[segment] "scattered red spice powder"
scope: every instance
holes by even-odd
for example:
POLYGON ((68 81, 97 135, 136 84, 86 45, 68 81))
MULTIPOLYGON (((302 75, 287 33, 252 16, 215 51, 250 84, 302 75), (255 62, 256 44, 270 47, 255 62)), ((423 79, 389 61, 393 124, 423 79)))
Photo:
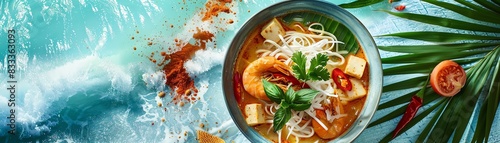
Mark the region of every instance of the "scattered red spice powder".
POLYGON ((198 28, 197 29, 198 32, 193 35, 193 38, 198 39, 198 40, 206 42, 207 40, 211 40, 212 38, 213 36, 214 38, 214 34, 211 33, 207 31, 203 31, 198 28))
MULTIPOLYGON (((173 92, 169 93, 173 98, 172 102, 182 107, 187 102, 193 103, 201 98, 197 96, 198 90, 195 86, 194 80, 190 77, 185 68, 184 64, 186 61, 191 59, 196 51, 206 48, 206 42, 214 40, 214 34, 196 27, 196 30, 189 30, 194 33, 192 37, 196 42, 194 43, 180 40, 176 38, 174 40, 177 51, 172 51, 170 46, 167 51, 163 51, 159 52, 163 59, 155 59, 154 57, 155 53, 153 51, 150 56, 146 56, 150 61, 156 64, 163 69, 166 79, 166 84, 173 92)), ((230 14, 237 14, 231 11, 228 6, 234 6, 226 4, 232 3, 232 0, 209 0, 201 11, 202 21, 210 20, 210 23, 214 23, 212 18, 218 16, 222 12, 230 14)), ((152 46, 155 39, 153 38, 144 38, 147 42, 147 46, 152 46)), ((232 24, 235 20, 229 19, 226 23, 232 24)), ((174 28, 174 24, 170 24, 170 28, 174 28)), ((135 33, 139 34, 139 30, 135 30, 135 33)), ((132 40, 137 38, 131 37, 132 40)), ((155 125, 153 121, 151 125, 155 125)), ((226 19, 222 20, 226 22, 226 19)), ((167 27, 167 24, 163 25, 167 27)), ((136 50, 135 46, 133 50, 136 50)), ((185 0, 183 0, 184 4, 185 0)), ((165 112, 166 108, 164 108, 165 112)))
MULTIPOLYGON (((164 61, 169 60, 169 63, 164 66, 163 69, 166 76, 166 83, 170 88, 171 90, 175 91, 173 102, 177 104, 178 103, 183 103, 182 101, 183 99, 191 101, 196 98, 191 98, 192 96, 196 96, 198 91, 194 85, 194 82, 189 75, 186 70, 184 66, 185 61, 189 60, 193 56, 195 52, 201 49, 205 49, 206 41, 211 41, 214 36, 212 33, 198 29, 198 32, 193 35, 193 38, 197 40, 198 42, 194 44, 187 43, 180 48, 180 50, 171 54, 166 54, 165 52, 161 52, 161 55, 164 56, 164 61), (187 92, 192 90, 196 94, 186 94, 187 92)), ((176 46, 180 46, 180 41, 176 39, 176 46)))
POLYGON ((201 42, 199 42, 201 47, 203 47, 203 50, 206 46, 206 43, 209 39, 211 42, 212 37, 213 37, 215 36, 211 33, 207 31, 203 31, 198 28, 197 29, 198 32, 193 35, 193 38, 197 39, 201 42))
POLYGON ((219 0, 219 2, 210 1, 205 4, 205 9, 206 10, 201 13, 205 16, 203 16, 202 21, 212 20, 210 19, 214 16, 218 16, 218 15, 220 12, 229 13, 232 11, 225 5, 227 3, 224 1, 228 1, 231 2, 231 0, 219 0))

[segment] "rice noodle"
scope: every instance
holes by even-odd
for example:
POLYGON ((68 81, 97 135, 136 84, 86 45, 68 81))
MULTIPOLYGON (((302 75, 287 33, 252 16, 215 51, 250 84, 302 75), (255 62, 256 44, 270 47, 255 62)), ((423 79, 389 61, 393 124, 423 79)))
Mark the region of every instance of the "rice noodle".
POLYGON ((282 132, 281 128, 278 132, 277 130, 278 136, 278 141, 279 139, 278 143, 281 143, 281 135, 282 137, 281 132, 282 132))
POLYGON ((347 116, 347 114, 341 114, 333 115, 333 111, 332 113, 331 111, 327 109, 326 111, 325 109, 326 116, 327 114, 326 118, 327 116, 327 121, 331 123, 335 120, 343 117, 347 116))
POLYGON ((322 121, 321 123, 321 119, 320 121, 316 116, 314 112, 311 112, 309 109, 304 111, 311 116, 314 120, 316 120, 323 129, 328 130, 328 126, 327 128, 322 121))
POLYGON ((293 115, 290 120, 286 123, 286 128, 288 129, 289 133, 286 138, 290 138, 288 137, 293 134, 295 137, 304 138, 312 137, 314 135, 314 131, 310 124, 312 120, 310 120, 306 121, 303 125, 300 125, 305 116, 305 114, 304 112, 296 111, 292 111, 292 115, 293 115))

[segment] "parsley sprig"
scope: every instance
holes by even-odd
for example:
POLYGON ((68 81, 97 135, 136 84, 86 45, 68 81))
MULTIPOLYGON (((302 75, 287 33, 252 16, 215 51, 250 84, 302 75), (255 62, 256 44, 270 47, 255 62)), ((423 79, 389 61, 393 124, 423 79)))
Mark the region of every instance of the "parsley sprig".
POLYGON ((311 59, 309 68, 307 69, 306 65, 307 59, 303 53, 299 51, 300 52, 295 52, 292 56, 292 60, 295 64, 291 67, 297 79, 304 81, 311 80, 327 80, 331 77, 329 73, 325 67, 327 63, 329 57, 323 54, 318 54, 313 58, 311 59))
POLYGON ((267 81, 267 80, 263 79, 262 82, 263 82, 264 90, 268 98, 272 101, 276 103, 280 104, 280 108, 276 112, 274 116, 273 123, 273 128, 275 132, 283 128, 283 127, 290 119, 292 115, 291 110, 302 111, 308 109, 311 105, 311 100, 320 92, 312 89, 303 89, 296 91, 289 87, 285 93, 281 88, 274 84, 267 81))

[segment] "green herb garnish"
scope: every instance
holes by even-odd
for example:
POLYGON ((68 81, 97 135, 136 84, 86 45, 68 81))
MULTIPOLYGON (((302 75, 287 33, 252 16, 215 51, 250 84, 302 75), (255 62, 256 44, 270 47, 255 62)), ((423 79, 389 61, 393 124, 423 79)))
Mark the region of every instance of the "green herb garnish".
POLYGON ((329 57, 325 55, 320 53, 315 56, 310 62, 310 66, 308 70, 306 70, 306 66, 307 58, 300 51, 298 52, 297 52, 292 55, 292 59, 295 64, 292 67, 294 73, 297 79, 304 81, 309 80, 327 80, 331 77, 329 73, 325 67, 327 63, 329 57))
POLYGON ((288 122, 292 115, 291 110, 302 111, 308 109, 311 105, 311 101, 316 95, 316 94, 320 92, 312 89, 302 89, 295 92, 292 88, 288 88, 286 93, 280 88, 276 85, 271 83, 264 79, 261 81, 263 82, 264 90, 268 98, 272 101, 280 104, 280 107, 275 114, 273 121, 273 128, 275 132, 283 128, 284 125, 288 122))

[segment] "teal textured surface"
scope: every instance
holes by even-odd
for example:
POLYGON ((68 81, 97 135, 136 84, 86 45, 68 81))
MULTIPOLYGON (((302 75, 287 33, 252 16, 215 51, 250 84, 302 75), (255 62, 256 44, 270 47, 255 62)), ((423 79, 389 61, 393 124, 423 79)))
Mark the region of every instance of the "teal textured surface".
MULTIPOLYGON (((222 63, 229 44, 239 27, 256 12, 278 1, 274 0, 234 0, 229 6, 231 13, 220 13, 212 22, 200 21, 207 1, 199 0, 155 1, 151 0, 133 1, 134 0, 120 1, 65 0, 57 1, 0 0, 0 47, 0 69, 0 142, 28 142, 32 141, 51 142, 196 142, 196 130, 203 129, 222 138, 228 142, 248 142, 233 123, 224 103, 221 81, 222 63), (171 90, 166 86, 160 67, 150 61, 151 52, 176 50, 175 39, 192 42, 192 36, 198 28, 215 33, 215 40, 207 43, 207 49, 196 52, 193 58, 185 63, 186 70, 194 80, 200 100, 180 106, 172 103, 171 90), (8 134, 10 119, 6 118, 10 115, 8 83, 7 50, 8 30, 15 30, 17 55, 15 110, 16 135, 8 134), (156 97, 159 91, 167 91, 167 98, 156 97), (163 107, 158 107, 159 102, 163 103, 163 107)), ((455 30, 413 22, 390 16, 375 10, 384 9, 394 11, 393 7, 385 2, 367 7, 347 10, 360 20, 373 36, 390 33, 409 31, 457 31, 455 30)), ((406 5, 405 11, 474 21, 435 6, 415 0, 410 0, 399 3, 406 5)), ((387 133, 391 132, 399 121, 399 117, 394 120, 366 129, 354 142, 377 142, 387 133)), ((393 142, 413 142, 430 119, 426 118, 410 130, 397 137, 393 142)), ((391 38, 375 38, 377 45, 402 44, 421 44, 424 42, 391 38)), ((500 124, 497 116, 490 135, 490 142, 500 142, 500 124)), ((394 108, 389 108, 375 113, 373 120, 381 117, 394 108)), ((401 77, 384 77, 384 84, 390 84, 402 78, 401 77)), ((395 97, 392 93, 382 95, 381 103, 395 97)), ((463 141, 469 141, 474 132, 470 127, 463 141)), ((381 51, 381 57, 392 56, 396 54, 381 51)), ((342 4, 342 0, 327 0, 335 4, 342 4)), ((159 54, 155 54, 152 59, 160 59, 159 54)))

